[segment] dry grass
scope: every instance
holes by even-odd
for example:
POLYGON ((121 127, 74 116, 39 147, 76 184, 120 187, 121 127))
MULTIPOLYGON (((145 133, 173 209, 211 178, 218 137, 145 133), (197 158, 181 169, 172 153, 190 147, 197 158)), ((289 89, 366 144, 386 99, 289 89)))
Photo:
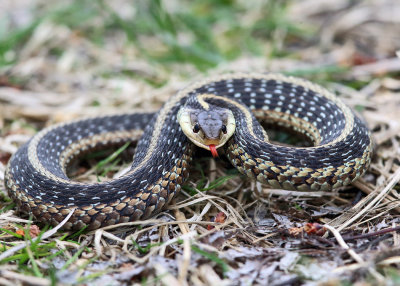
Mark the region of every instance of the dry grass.
MULTIPOLYGON (((15 31, 0 41, 0 227, 0 248, 3 254, 17 245, 29 246, 14 251, 0 263, 0 285, 90 284, 125 285, 137 284, 160 285, 297 285, 305 284, 346 285, 361 283, 369 285, 400 283, 399 219, 400 141, 400 58, 395 54, 400 45, 399 19, 400 5, 395 1, 374 0, 365 2, 308 0, 281 6, 268 4, 278 17, 268 16, 261 1, 237 1, 235 8, 226 8, 223 1, 214 1, 219 4, 177 1, 163 2, 166 12, 159 17, 165 21, 159 32, 129 34, 130 28, 146 29, 128 19, 138 19, 139 6, 133 6, 125 1, 108 1, 107 9, 91 11, 92 6, 85 1, 66 8, 55 0, 55 5, 44 5, 45 1, 3 0, 0 7, 9 22, 2 25, 15 31), (44 126, 84 116, 135 110, 156 110, 177 90, 196 78, 232 70, 249 71, 279 71, 306 77, 335 91, 364 118, 372 131, 375 147, 375 156, 369 171, 351 186, 330 192, 297 192, 270 189, 263 185, 248 180, 237 174, 226 161, 207 158, 197 159, 188 182, 173 204, 161 214, 149 220, 106 227, 95 231, 78 233, 52 232, 41 225, 39 239, 29 240, 37 236, 28 217, 21 217, 7 197, 3 184, 5 164, 19 146, 44 126), (185 23, 179 12, 179 3, 184 5, 188 16, 193 17, 211 5, 220 19, 210 21, 210 31, 203 28, 208 22, 193 22, 211 34, 204 35, 194 29, 179 30, 175 25, 168 26, 168 14, 185 23), (254 50, 238 43, 247 33, 252 36, 254 50), (195 41, 196 37, 202 37, 212 47, 209 52, 195 41), (237 27, 226 15, 226 11, 233 13, 242 28, 237 27), (167 32, 177 37, 173 45, 163 37, 167 32), (80 19, 83 12, 84 23, 67 19, 80 19), (230 48, 239 45, 238 52, 230 48), (171 61, 170 52, 176 56, 171 61)), ((73 172, 81 179, 97 180, 95 169, 99 159, 94 158, 73 172)), ((128 164, 121 164, 109 168, 107 175, 112 176, 128 164)))

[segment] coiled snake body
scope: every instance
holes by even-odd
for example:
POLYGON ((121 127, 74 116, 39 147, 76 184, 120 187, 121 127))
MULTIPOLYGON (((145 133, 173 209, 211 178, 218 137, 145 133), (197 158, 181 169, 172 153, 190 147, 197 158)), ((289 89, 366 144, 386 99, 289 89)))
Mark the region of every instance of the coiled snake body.
POLYGON ((176 94, 155 114, 139 113, 97 117, 54 126, 44 129, 18 150, 10 160, 6 171, 5 182, 10 196, 22 211, 32 213, 37 220, 57 225, 74 208, 74 214, 64 227, 68 229, 78 229, 86 226, 90 229, 112 224, 146 218, 158 212, 172 200, 187 177, 194 146, 191 141, 198 140, 184 135, 192 130, 195 136, 206 137, 204 142, 194 142, 199 146, 213 151, 217 148, 224 149, 227 157, 240 172, 274 187, 296 190, 328 190, 348 184, 363 174, 370 162, 372 147, 369 131, 360 119, 336 97, 322 87, 302 79, 275 74, 227 74, 193 83, 176 94), (94 148, 128 141, 140 137, 130 171, 119 178, 99 183, 85 183, 72 181, 66 175, 66 168, 70 161, 81 153, 94 148), (272 144, 257 119, 285 127, 289 127, 308 136, 314 143, 314 147, 290 147, 272 144), (202 117, 201 112, 206 112, 203 120, 208 120, 203 127, 198 125, 202 117), (215 136, 215 125, 221 129, 215 136))

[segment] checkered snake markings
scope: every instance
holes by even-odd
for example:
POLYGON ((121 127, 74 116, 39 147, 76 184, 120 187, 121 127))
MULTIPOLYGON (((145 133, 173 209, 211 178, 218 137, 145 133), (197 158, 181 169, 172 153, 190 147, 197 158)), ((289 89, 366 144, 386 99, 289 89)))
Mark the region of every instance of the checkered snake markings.
POLYGON ((178 122, 177 114, 182 107, 201 108, 207 107, 230 110, 234 117, 236 127, 233 134, 222 147, 228 159, 241 173, 275 188, 304 191, 308 190, 325 191, 349 184, 363 174, 370 164, 372 149, 372 144, 369 131, 362 121, 334 95, 323 88, 306 80, 271 73, 267 74, 227 74, 195 82, 177 93, 156 113, 135 113, 95 117, 49 127, 40 132, 18 150, 9 161, 5 176, 5 183, 10 196, 21 211, 31 213, 37 220, 55 225, 62 221, 71 210, 75 209, 74 214, 64 227, 68 229, 79 229, 85 226, 91 229, 113 224, 138 220, 150 217, 163 209, 180 190, 187 177, 195 146, 184 133, 178 122), (66 168, 70 162, 81 154, 94 149, 135 140, 139 139, 130 171, 119 178, 99 183, 83 183, 70 180, 66 174, 66 168), (280 126, 290 128, 305 135, 314 143, 314 147, 289 147, 271 143, 258 120, 280 126))

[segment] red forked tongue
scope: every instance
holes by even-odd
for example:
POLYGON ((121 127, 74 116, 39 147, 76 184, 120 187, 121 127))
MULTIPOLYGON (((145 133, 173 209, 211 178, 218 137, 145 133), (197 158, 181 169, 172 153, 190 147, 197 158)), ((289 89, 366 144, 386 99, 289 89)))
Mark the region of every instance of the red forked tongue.
POLYGON ((217 158, 218 157, 218 153, 214 144, 210 144, 209 146, 211 153, 214 158, 217 158))

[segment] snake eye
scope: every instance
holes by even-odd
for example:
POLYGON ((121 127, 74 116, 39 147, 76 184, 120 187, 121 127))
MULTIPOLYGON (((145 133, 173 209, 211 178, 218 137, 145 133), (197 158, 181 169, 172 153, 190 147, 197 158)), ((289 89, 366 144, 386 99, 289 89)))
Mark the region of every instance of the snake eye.
POLYGON ((221 131, 225 134, 227 133, 227 130, 226 125, 222 125, 221 127, 221 131))
POLYGON ((200 131, 200 127, 198 123, 196 123, 193 128, 193 132, 196 133, 198 133, 200 131))

